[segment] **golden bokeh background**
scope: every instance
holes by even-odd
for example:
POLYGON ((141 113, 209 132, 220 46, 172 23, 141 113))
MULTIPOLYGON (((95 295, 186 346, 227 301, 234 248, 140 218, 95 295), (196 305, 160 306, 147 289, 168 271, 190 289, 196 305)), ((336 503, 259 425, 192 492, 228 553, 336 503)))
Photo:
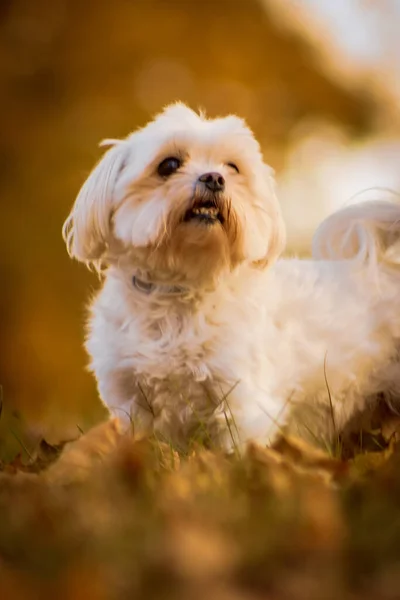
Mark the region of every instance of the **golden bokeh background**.
MULTIPOLYGON (((0 84, 1 96, 0 181, 2 213, 0 239, 0 379, 3 401, 0 437, 6 445, 12 432, 14 441, 24 429, 51 437, 72 435, 78 426, 84 429, 103 415, 91 376, 85 372, 86 357, 82 347, 85 301, 98 283, 94 276, 68 258, 61 236, 61 226, 81 184, 100 155, 98 143, 103 138, 125 136, 169 102, 182 99, 194 108, 202 107, 212 116, 233 112, 245 117, 260 141, 267 161, 283 176, 298 136, 311 125, 319 131, 321 122, 342 133, 351 144, 389 133, 395 141, 400 138, 396 102, 380 78, 354 68, 346 70, 346 54, 335 54, 325 24, 315 25, 288 0, 28 0, 2 0, 0 7, 0 84)), ((314 161, 318 146, 306 160, 314 161)), ((374 3, 366 2, 363 10, 368 11, 374 3)))

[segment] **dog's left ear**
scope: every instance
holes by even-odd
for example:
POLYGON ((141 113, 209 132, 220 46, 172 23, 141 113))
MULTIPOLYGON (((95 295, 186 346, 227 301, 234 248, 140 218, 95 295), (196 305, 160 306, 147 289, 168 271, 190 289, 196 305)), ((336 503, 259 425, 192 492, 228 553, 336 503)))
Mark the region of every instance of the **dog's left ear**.
POLYGON ((101 259, 106 249, 110 233, 110 220, 115 202, 114 196, 115 186, 122 169, 128 153, 127 145, 124 141, 114 140, 105 140, 101 145, 114 144, 106 153, 91 173, 80 190, 70 214, 64 224, 63 229, 63 237, 66 243, 68 252, 71 256, 82 262, 91 263, 101 259))
POLYGON ((268 246, 267 251, 264 257, 253 262, 253 266, 260 269, 263 269, 272 265, 282 253, 286 244, 286 227, 283 219, 279 202, 276 193, 276 187, 273 169, 268 165, 264 164, 263 174, 264 180, 264 189, 266 189, 267 197, 266 201, 263 206, 264 218, 264 230, 263 234, 268 242, 268 246))

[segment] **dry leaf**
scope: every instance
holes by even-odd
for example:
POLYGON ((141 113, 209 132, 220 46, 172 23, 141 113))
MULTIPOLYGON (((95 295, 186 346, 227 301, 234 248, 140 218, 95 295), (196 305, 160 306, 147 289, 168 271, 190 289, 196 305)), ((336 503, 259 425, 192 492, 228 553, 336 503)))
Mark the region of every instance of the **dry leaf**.
POLYGON ((123 437, 123 432, 122 427, 118 419, 112 419, 98 425, 75 441, 66 444, 60 458, 45 473, 46 479, 52 483, 69 483, 85 479, 93 468, 103 461, 114 451, 123 437))
POLYGON ((283 435, 279 435, 276 439, 271 448, 295 464, 299 466, 311 469, 321 469, 333 475, 342 475, 346 470, 346 464, 342 461, 331 457, 326 453, 319 449, 298 438, 283 435))

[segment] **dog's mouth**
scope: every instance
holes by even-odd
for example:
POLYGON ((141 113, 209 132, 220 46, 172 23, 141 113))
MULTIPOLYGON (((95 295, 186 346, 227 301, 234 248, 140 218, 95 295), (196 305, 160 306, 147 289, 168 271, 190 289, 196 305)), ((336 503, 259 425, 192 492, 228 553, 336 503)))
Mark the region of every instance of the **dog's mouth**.
POLYGON ((207 224, 213 224, 219 222, 222 224, 224 219, 216 202, 212 200, 200 200, 195 203, 186 213, 184 219, 186 222, 194 220, 200 222, 207 224))

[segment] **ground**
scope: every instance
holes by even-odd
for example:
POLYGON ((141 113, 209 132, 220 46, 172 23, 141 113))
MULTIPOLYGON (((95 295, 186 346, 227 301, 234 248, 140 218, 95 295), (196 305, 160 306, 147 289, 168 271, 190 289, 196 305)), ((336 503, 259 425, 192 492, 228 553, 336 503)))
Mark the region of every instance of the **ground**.
POLYGON ((319 600, 398 599, 400 595, 400 418, 384 406, 356 432, 338 439, 325 451, 281 435, 270 449, 250 444, 243 455, 226 455, 197 446, 184 457, 160 441, 121 433, 117 420, 105 422, 67 444, 54 447, 43 441, 28 461, 18 457, 0 468, 0 578, 2 599, 115 600, 121 599, 206 600, 319 600))

